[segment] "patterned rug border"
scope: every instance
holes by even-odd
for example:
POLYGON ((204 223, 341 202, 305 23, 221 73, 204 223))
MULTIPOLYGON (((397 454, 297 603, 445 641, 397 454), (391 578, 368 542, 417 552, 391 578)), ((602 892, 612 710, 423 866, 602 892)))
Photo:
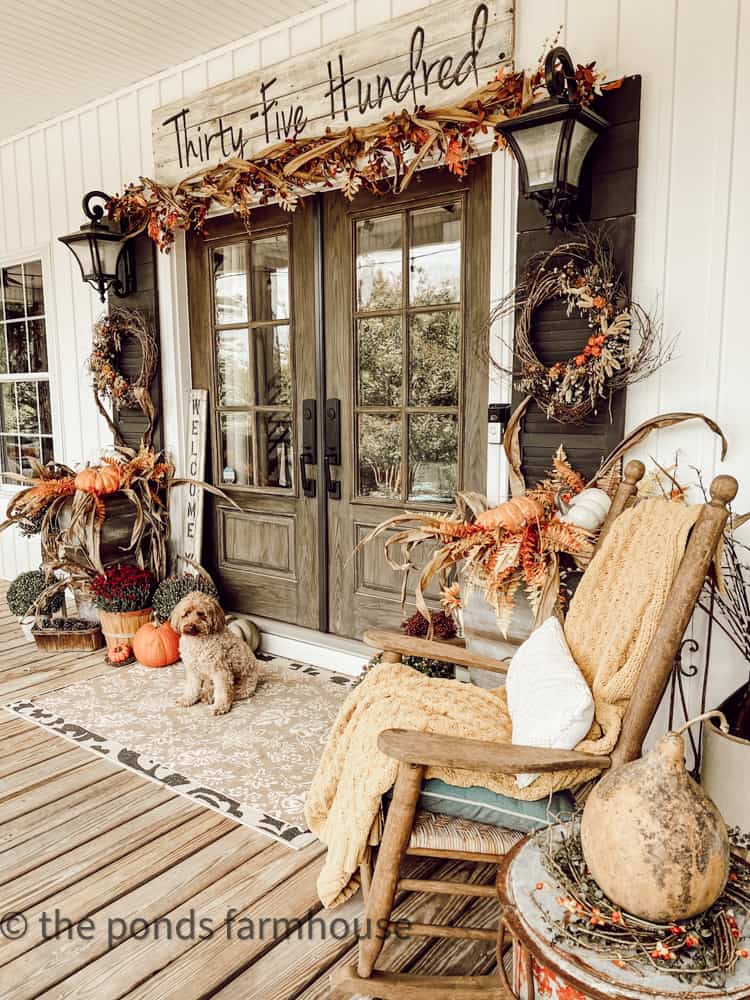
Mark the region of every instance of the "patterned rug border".
MULTIPOLYGON (((100 735, 74 722, 69 722, 62 716, 35 705, 33 700, 20 699, 1 706, 6 710, 31 723, 56 734, 95 755, 187 798, 295 850, 300 850, 317 840, 309 830, 283 821, 206 785, 188 778, 172 768, 114 740, 100 735)), ((289 668, 311 676, 330 673, 332 682, 346 685, 353 680, 348 676, 289 661, 289 668)), ((262 659, 272 659, 261 654, 262 659)))

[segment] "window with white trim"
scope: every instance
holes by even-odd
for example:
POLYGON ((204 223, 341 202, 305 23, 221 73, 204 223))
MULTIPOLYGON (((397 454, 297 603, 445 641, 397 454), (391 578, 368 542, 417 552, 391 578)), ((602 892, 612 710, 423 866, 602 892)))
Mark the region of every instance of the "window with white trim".
POLYGON ((9 474, 27 475, 31 472, 33 458, 43 464, 53 459, 53 445, 42 260, 32 260, 3 267, 0 273, 0 483, 16 483, 9 474))

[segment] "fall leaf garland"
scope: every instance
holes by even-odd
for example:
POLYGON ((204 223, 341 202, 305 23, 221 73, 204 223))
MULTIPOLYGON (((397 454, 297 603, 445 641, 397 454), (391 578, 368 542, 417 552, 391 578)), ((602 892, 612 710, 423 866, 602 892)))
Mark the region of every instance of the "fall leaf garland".
MULTIPOLYGON (((475 137, 494 132, 494 148, 505 148, 505 140, 495 129, 499 123, 518 116, 546 91, 542 65, 532 72, 500 69, 495 78, 473 92, 460 104, 430 109, 422 106, 388 115, 379 122, 307 138, 290 139, 268 147, 249 159, 233 158, 195 172, 171 188, 145 176, 108 202, 109 217, 123 223, 131 236, 145 230, 161 250, 168 251, 178 230, 202 230, 211 204, 234 211, 249 228, 252 208, 275 201, 286 211, 295 211, 303 193, 339 186, 350 201, 362 190, 378 195, 406 189, 419 166, 442 163, 454 176, 464 177, 470 165, 475 137)), ((577 100, 590 105, 603 77, 592 63, 576 67, 577 100)))

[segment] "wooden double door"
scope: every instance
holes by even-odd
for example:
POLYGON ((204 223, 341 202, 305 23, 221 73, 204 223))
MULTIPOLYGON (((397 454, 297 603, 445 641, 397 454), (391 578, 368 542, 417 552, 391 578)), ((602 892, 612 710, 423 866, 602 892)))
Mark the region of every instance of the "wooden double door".
POLYGON ((250 234, 233 216, 210 220, 202 235, 187 242, 193 385, 208 389, 211 418, 210 477, 238 506, 208 497, 202 560, 218 581, 228 608, 358 639, 367 627, 396 627, 402 618, 400 576, 388 567, 380 541, 354 553, 357 543, 378 523, 405 509, 451 510, 456 490, 484 490, 486 470, 487 372, 484 328, 489 307, 490 172, 488 159, 481 159, 461 182, 442 172, 424 173, 405 195, 377 198, 361 195, 350 205, 338 191, 309 198, 293 215, 272 207, 254 211, 250 234))

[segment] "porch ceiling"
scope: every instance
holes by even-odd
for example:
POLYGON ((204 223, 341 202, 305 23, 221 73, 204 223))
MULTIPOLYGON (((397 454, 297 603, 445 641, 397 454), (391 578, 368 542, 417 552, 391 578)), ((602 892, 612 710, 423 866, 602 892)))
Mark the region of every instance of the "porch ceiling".
POLYGON ((0 65, 0 140, 157 73, 319 5, 321 0, 223 0, 219 8, 200 0, 129 0, 117 3, 106 0, 3 0, 0 20, 4 42, 0 65))

